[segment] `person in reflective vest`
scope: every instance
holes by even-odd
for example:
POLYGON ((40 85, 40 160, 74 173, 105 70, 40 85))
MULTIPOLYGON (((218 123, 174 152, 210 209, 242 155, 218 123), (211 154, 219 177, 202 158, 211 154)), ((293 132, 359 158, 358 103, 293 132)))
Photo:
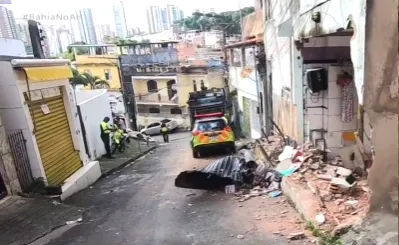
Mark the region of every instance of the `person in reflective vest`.
POLYGON ((121 151, 122 146, 121 142, 123 135, 124 131, 121 129, 117 127, 115 127, 115 131, 113 135, 113 141, 115 144, 116 145, 115 150, 118 149, 121 151))
POLYGON ((109 117, 105 117, 101 123, 100 126, 101 134, 101 138, 104 144, 106 152, 106 155, 107 157, 112 159, 113 157, 111 152, 110 139, 110 135, 112 131, 112 129, 109 124, 110 119, 109 117))
POLYGON ((163 124, 162 122, 161 129, 162 130, 160 130, 163 137, 165 143, 169 143, 169 130, 164 122, 163 124))

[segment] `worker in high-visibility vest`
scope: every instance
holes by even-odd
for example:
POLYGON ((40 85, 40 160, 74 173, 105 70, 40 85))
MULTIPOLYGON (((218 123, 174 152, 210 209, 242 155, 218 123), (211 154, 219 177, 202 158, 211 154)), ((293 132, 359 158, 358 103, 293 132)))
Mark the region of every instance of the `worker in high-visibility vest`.
POLYGON ((160 132, 162 135, 165 143, 169 143, 169 129, 165 123, 162 123, 160 132))
POLYGON ((112 159, 113 158, 111 150, 110 141, 110 135, 112 131, 112 127, 109 124, 110 118, 106 116, 100 124, 101 136, 101 138, 104 144, 106 152, 106 155, 107 157, 112 159))

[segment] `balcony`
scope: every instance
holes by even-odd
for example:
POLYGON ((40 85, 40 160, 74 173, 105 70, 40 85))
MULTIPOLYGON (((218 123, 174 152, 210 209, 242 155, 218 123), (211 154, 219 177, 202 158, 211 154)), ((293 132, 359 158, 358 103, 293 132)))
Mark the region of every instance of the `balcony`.
POLYGON ((154 104, 171 105, 175 106, 178 105, 178 98, 177 94, 174 94, 170 100, 168 95, 166 95, 159 93, 143 94, 138 93, 136 96, 136 102, 137 104, 148 105, 154 104))

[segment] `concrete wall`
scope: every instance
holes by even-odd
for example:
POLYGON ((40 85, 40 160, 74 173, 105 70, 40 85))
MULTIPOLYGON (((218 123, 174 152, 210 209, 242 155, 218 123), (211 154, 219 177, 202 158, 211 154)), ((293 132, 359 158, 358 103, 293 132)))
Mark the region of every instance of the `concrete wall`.
POLYGON ((397 10, 398 4, 396 0, 387 0, 382 2, 374 0, 367 0, 367 7, 366 35, 365 54, 365 70, 364 97, 364 109, 368 116, 372 130, 372 142, 375 152, 373 165, 370 170, 369 177, 369 183, 372 190, 371 204, 373 209, 380 209, 381 206, 390 204, 392 197, 397 197, 398 191, 398 136, 397 132, 398 128, 398 34, 397 30, 398 20, 397 10))
POLYGON ((76 91, 76 97, 78 105, 80 109, 85 129, 88 148, 91 160, 95 160, 100 157, 106 153, 103 143, 100 136, 100 123, 104 117, 108 117, 112 118, 112 114, 107 92, 106 90, 95 90, 91 91, 76 91))
MULTIPOLYGON (((3 124, 8 134, 17 130, 22 130, 24 137, 27 141, 26 144, 32 172, 34 178, 45 178, 45 173, 41 161, 41 159, 35 136, 32 134, 33 125, 28 106, 23 102, 25 101, 23 93, 28 91, 25 74, 21 71, 14 71, 10 62, 2 62, 0 66, 2 76, 0 79, 0 115, 3 119, 3 124)), ((63 87, 64 102, 74 145, 76 150, 80 151, 80 157, 84 165, 88 164, 89 160, 85 152, 83 140, 81 133, 80 123, 78 118, 74 92, 71 87, 68 80, 61 80, 30 83, 30 91, 39 90, 54 87, 63 87)))
POLYGON ((7 61, 0 62, 0 72, 2 75, 0 78, 0 114, 7 134, 14 132, 17 130, 22 130, 25 139, 33 177, 38 178, 45 176, 44 170, 38 155, 38 149, 32 134, 32 130, 29 125, 27 115, 22 101, 24 100, 16 81, 17 77, 13 70, 11 63, 7 61))
POLYGON ((259 75, 256 75, 256 71, 253 69, 247 71, 250 71, 247 77, 241 77, 241 74, 244 68, 240 67, 236 67, 230 66, 229 71, 230 82, 232 87, 237 89, 237 95, 238 105, 241 127, 243 129, 249 127, 250 129, 248 133, 251 138, 261 138, 261 127, 259 114, 257 113, 258 99, 257 78, 259 82, 259 75), (245 122, 246 105, 248 108, 247 116, 251 122, 245 122), (243 104, 248 102, 248 105, 243 104))
POLYGON ((13 56, 22 57, 27 56, 25 46, 22 40, 12 39, 4 38, 0 38, 0 55, 9 56, 13 56))
POLYGON ((8 194, 14 195, 18 195, 21 191, 21 189, 16 170, 13 158, 10 151, 10 147, 8 142, 8 138, 0 116, 0 174, 5 185, 7 189, 8 194))

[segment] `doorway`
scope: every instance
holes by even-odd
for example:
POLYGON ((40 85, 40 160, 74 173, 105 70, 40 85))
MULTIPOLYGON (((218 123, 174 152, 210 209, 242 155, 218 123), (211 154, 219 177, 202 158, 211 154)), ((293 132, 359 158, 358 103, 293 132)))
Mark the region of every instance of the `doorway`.
MULTIPOLYGON (((7 194, 7 190, 5 184, 1 175, 0 173, 0 200, 6 196, 7 194)), ((0 160, 1 162, 1 157, 0 160)))

